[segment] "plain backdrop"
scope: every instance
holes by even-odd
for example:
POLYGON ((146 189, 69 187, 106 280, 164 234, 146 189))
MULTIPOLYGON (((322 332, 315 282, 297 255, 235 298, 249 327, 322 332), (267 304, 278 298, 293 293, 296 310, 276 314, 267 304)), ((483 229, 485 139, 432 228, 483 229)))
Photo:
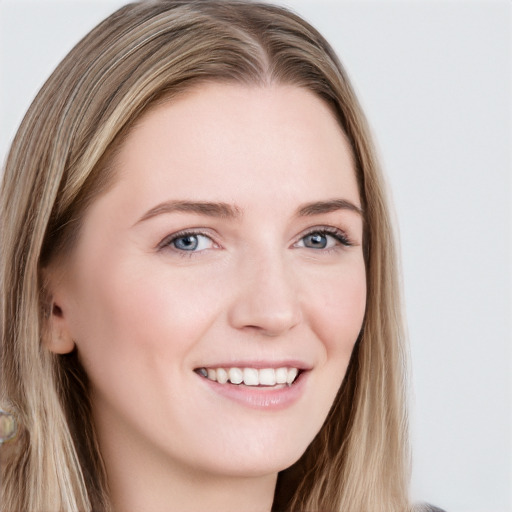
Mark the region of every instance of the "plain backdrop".
MULTIPOLYGON (((507 512, 512 510, 511 365, 510 321, 511 307, 511 140, 512 3, 508 1, 304 1, 283 2, 317 26, 335 47, 349 73, 372 126, 392 194, 399 225, 402 252, 404 289, 413 367, 412 382, 413 497, 444 507, 449 512, 507 512)), ((110 0, 96 1, 40 1, 4 0, 0 5, 0 157, 2 161, 19 122, 39 87, 68 50, 94 25, 124 2, 110 0)))

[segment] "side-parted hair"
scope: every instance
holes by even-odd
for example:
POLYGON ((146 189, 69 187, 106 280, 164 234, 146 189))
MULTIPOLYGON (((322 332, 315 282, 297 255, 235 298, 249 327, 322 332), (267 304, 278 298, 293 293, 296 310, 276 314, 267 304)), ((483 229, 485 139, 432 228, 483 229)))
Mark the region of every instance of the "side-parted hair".
POLYGON ((120 9, 91 31, 66 57, 43 86, 23 120, 8 156, 0 192, 1 377, 0 384, 0 407, 14 414, 19 424, 18 436, 1 447, 1 511, 106 512, 110 510, 107 481, 92 422, 88 380, 76 353, 55 356, 44 345, 51 305, 44 286, 44 268, 69 253, 79 234, 85 210, 116 180, 111 162, 133 124, 147 109, 204 82, 221 82, 263 87, 272 84, 294 85, 311 91, 329 105, 350 142, 364 215, 364 253, 368 288, 365 320, 343 383, 326 421, 299 461, 279 474, 273 511, 341 512, 404 512, 409 510, 408 493, 409 462, 405 386, 406 362, 393 234, 381 176, 366 121, 343 67, 330 46, 314 28, 290 11, 266 4, 232 0, 162 0, 133 3, 120 9))

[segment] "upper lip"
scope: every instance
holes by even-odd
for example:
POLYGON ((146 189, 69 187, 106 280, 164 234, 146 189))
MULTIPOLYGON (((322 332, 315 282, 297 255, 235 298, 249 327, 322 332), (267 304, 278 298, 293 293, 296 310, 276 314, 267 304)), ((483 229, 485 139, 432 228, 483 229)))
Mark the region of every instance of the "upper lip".
POLYGON ((291 368, 296 368, 303 371, 312 369, 312 366, 302 361, 294 359, 284 359, 278 361, 274 360, 270 361, 266 360, 238 360, 226 361, 218 363, 205 363, 196 367, 196 369, 205 368, 249 368, 262 369, 271 368, 275 369, 284 367, 291 368))

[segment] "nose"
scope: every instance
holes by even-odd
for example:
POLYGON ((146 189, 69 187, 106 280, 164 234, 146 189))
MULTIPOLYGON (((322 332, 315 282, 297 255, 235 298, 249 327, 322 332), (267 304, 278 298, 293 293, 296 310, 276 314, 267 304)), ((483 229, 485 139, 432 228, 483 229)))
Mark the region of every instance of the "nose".
POLYGON ((249 330, 262 335, 272 337, 282 335, 300 323, 302 316, 297 284, 290 266, 287 266, 283 258, 268 255, 258 258, 246 258, 239 266, 239 271, 236 276, 236 291, 228 315, 231 326, 240 330, 249 330))

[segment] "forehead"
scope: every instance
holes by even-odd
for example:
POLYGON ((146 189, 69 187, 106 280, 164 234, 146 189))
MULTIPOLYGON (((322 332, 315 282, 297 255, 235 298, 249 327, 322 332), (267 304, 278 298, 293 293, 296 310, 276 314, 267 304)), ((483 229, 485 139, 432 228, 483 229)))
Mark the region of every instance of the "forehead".
POLYGON ((352 154, 346 137, 330 107, 313 93, 295 86, 275 85, 264 87, 209 83, 197 87, 180 96, 152 108, 142 116, 129 133, 114 161, 122 185, 129 182, 137 188, 139 197, 150 191, 173 195, 192 193, 202 195, 207 199, 224 194, 219 200, 229 201, 236 192, 239 200, 245 195, 248 200, 258 192, 280 196, 286 192, 292 195, 328 195, 331 189, 358 197, 352 154))

